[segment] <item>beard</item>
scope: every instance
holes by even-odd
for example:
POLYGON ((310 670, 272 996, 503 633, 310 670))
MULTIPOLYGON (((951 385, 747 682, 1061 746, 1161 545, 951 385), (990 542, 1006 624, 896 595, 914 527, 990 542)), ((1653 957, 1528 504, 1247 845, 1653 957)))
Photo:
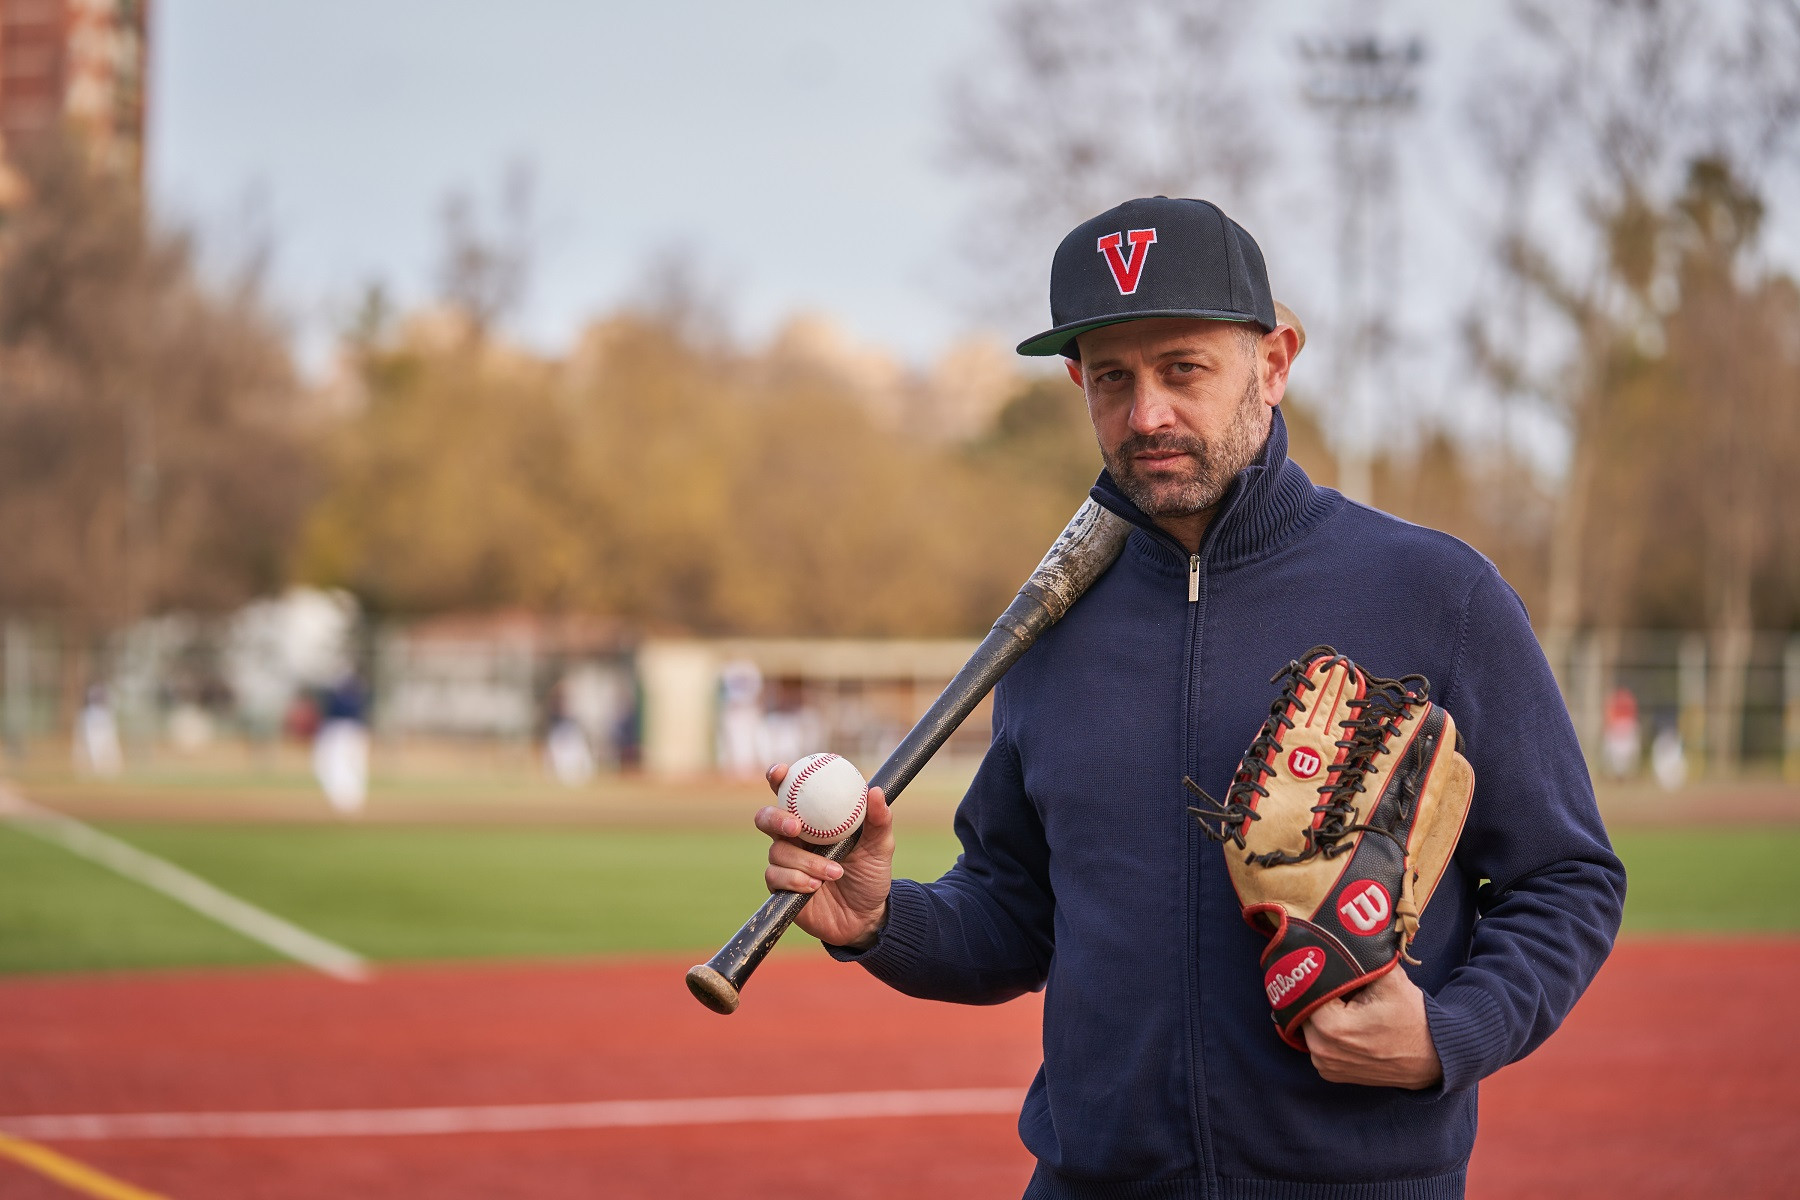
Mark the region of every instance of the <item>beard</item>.
POLYGON ((1168 432, 1130 436, 1113 449, 1102 447, 1103 459, 1114 480, 1139 509, 1151 517, 1193 515, 1215 507, 1237 475, 1260 455, 1267 434, 1257 416, 1261 401, 1259 380, 1253 368, 1245 390, 1225 432, 1212 443, 1193 435, 1168 432), (1187 470, 1177 475, 1148 476, 1140 471, 1134 456, 1145 451, 1176 452, 1188 455, 1187 470))

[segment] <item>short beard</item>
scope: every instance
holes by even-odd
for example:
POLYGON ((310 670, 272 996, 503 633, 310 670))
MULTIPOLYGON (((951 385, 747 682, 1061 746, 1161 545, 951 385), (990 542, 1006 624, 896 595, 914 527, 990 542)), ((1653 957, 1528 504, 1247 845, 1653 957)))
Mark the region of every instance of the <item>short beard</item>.
POLYGON ((1258 376, 1253 368, 1240 402, 1226 431, 1215 446, 1197 437, 1170 432, 1130 436, 1114 449, 1102 448, 1104 461, 1115 482, 1141 511, 1152 517, 1192 516, 1215 507, 1239 472, 1256 460, 1267 439, 1258 417, 1261 398, 1258 376), (1190 455, 1190 469, 1184 478, 1151 480, 1137 473, 1134 456, 1147 450, 1173 451, 1190 455))

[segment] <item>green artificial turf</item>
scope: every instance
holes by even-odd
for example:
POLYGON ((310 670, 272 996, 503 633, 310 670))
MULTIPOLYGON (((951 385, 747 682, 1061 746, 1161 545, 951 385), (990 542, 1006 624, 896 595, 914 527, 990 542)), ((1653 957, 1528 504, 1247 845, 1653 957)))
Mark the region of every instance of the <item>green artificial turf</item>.
POLYGON ((1800 869, 1800 826, 1738 829, 1703 830, 1678 828, 1615 832, 1614 846, 1627 868, 1626 934, 1745 932, 1800 933, 1800 869))
POLYGON ((164 825, 108 826, 109 831, 201 875, 228 890, 374 959, 536 956, 715 948, 768 896, 761 880, 765 840, 752 830, 420 827, 233 827, 164 825))
MULTIPOLYGON (((762 838, 747 830, 419 826, 327 826, 113 823, 106 830, 287 919, 376 960, 553 956, 714 950, 766 896, 761 883, 762 838)), ((0 827, 0 972, 269 962, 274 955, 155 893, 12 829, 0 827)), ((1742 831, 1636 830, 1615 837, 1629 874, 1627 933, 1800 932, 1800 899, 1792 885, 1800 827, 1742 831)), ((902 830, 898 874, 932 879, 953 861, 957 847, 948 829, 902 830)))
MULTIPOLYGON (((713 949, 767 897, 761 879, 765 841, 752 830, 241 825, 108 823, 105 831, 373 960, 525 957, 713 949)), ((0 972, 268 961, 270 953, 153 892, 13 830, 0 829, 0 972)), ((954 859, 956 844, 947 832, 910 836, 898 861, 901 872, 936 876, 954 859)))
POLYGON ((191 912, 179 904, 55 846, 0 825, 0 972, 103 969, 187 965, 223 965, 279 961, 275 953, 191 912))

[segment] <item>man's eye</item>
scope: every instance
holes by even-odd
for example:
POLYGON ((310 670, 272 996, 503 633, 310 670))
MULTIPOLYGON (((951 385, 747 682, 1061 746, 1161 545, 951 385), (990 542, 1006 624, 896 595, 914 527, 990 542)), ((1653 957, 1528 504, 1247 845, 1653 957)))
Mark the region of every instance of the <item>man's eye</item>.
POLYGON ((1102 382, 1113 383, 1120 382, 1126 378, 1126 371, 1114 369, 1103 374, 1099 377, 1102 382))
POLYGON ((1172 364, 1172 369, 1175 373, 1182 374, 1190 373, 1200 369, 1198 364, 1187 362, 1179 362, 1172 364))

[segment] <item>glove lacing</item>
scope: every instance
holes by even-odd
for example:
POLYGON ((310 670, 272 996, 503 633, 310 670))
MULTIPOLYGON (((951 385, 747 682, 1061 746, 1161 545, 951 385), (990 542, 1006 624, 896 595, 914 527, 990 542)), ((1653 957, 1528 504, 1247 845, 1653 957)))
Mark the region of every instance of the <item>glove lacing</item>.
MULTIPOLYGON (((1272 757, 1278 748, 1279 731, 1295 726, 1287 710, 1291 707, 1302 713, 1306 708, 1302 693, 1318 686, 1306 675, 1314 659, 1336 653, 1330 646, 1316 646, 1275 673, 1269 682, 1285 685, 1270 706, 1270 715, 1247 749, 1222 805, 1189 777, 1184 777, 1183 786, 1208 807, 1189 806, 1189 812, 1212 841, 1234 843, 1238 849, 1247 849, 1242 830, 1248 821, 1261 820, 1261 814, 1254 810, 1252 796, 1268 797, 1268 789, 1260 783, 1263 775, 1273 772, 1272 757)), ((1246 861, 1255 861, 1253 854, 1246 861)))
MULTIPOLYGON (((1405 844, 1388 830, 1357 822, 1356 797, 1365 791, 1365 780, 1377 757, 1392 752, 1388 742, 1414 707, 1429 700, 1429 682, 1419 674, 1392 680, 1365 675, 1368 687, 1365 696, 1345 702, 1355 715, 1339 723, 1349 735, 1333 744, 1346 752, 1343 762, 1333 764, 1318 791, 1323 801, 1310 810, 1324 819, 1303 831, 1304 846, 1297 852, 1279 850, 1246 854, 1246 863, 1267 867, 1303 863, 1322 853, 1328 859, 1350 848, 1350 835, 1370 831, 1393 840, 1405 856, 1402 895, 1396 911, 1409 939, 1418 922, 1412 893, 1413 875, 1405 844)), ((1222 805, 1188 776, 1182 785, 1207 806, 1188 808, 1209 839, 1248 850, 1242 833, 1249 821, 1262 819, 1253 799, 1270 795, 1262 777, 1274 773, 1280 733, 1295 726, 1288 710, 1306 712, 1305 692, 1316 688, 1308 673, 1323 660, 1330 667, 1350 661, 1327 645, 1316 646, 1277 672, 1270 682, 1283 685, 1258 736, 1250 744, 1222 805)), ((1416 781, 1407 778, 1400 804, 1405 817, 1416 799, 1416 781)))

